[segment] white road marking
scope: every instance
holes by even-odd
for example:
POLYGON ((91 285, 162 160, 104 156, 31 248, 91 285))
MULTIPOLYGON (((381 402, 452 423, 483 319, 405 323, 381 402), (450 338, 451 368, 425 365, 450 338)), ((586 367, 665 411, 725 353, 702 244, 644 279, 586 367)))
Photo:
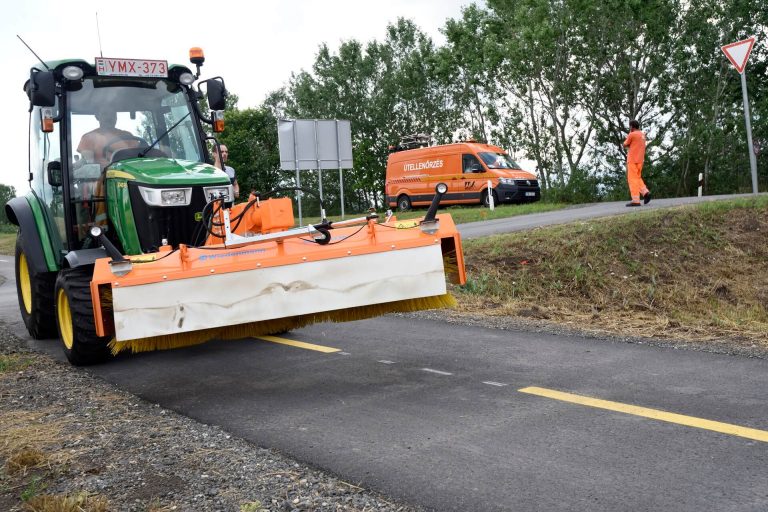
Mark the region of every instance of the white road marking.
POLYGON ((377 362, 385 364, 395 364, 395 362, 394 361, 384 360, 380 360, 377 362))
POLYGON ((348 352, 345 352, 341 351, 343 352, 338 352, 338 355, 348 356, 352 354, 348 352))
POLYGON ((436 370, 428 368, 422 368, 422 370, 428 372, 437 374, 442 375, 448 376, 453 375, 452 373, 436 370))
POLYGON ((490 381, 485 381, 481 382, 488 385, 500 387, 506 386, 509 384, 490 381))

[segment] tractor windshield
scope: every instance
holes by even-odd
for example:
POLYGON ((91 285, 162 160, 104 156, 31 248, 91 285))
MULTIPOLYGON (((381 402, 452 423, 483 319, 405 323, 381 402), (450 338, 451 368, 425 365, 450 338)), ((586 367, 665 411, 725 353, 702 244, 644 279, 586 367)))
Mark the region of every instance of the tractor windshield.
POLYGON ((118 150, 132 148, 146 148, 161 136, 150 156, 163 156, 179 160, 202 161, 202 156, 198 132, 187 96, 181 86, 171 81, 160 79, 142 79, 107 77, 92 77, 84 80, 78 89, 68 91, 69 129, 74 168, 86 165, 99 172, 110 163, 118 150), (165 135, 176 123, 180 123, 165 135))

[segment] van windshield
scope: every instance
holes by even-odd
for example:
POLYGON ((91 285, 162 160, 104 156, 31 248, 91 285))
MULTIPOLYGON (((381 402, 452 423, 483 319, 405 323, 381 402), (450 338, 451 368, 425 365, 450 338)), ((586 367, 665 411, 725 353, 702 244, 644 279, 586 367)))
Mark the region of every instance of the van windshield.
POLYGON ((502 153, 486 152, 479 152, 480 157, 489 169, 514 169, 518 170, 522 168, 506 154, 502 153))

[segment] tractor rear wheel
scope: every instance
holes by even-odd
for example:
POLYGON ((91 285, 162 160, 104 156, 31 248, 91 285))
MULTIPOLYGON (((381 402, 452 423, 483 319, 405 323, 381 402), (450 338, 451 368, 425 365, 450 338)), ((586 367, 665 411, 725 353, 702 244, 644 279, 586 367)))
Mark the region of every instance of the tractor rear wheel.
POLYGON ((110 358, 111 354, 108 344, 110 340, 110 336, 100 337, 96 334, 90 287, 93 270, 91 266, 61 270, 56 281, 55 291, 56 307, 56 322, 66 357, 73 365, 80 366, 89 365, 103 362, 110 358))
POLYGON ((16 239, 15 256, 15 274, 18 299, 21 315, 29 334, 35 339, 56 338, 56 329, 54 323, 54 285, 56 277, 56 272, 36 272, 31 268, 29 259, 23 249, 23 234, 19 232, 16 239))

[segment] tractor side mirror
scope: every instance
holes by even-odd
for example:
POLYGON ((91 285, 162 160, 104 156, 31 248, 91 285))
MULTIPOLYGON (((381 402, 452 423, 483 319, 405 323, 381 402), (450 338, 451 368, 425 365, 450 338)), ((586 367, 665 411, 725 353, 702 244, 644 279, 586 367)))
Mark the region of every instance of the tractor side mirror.
POLYGON ((62 169, 61 162, 57 161, 50 161, 47 166, 47 172, 48 182, 50 186, 55 187, 59 187, 63 185, 62 169))
POLYGON ((217 77, 206 81, 207 87, 207 98, 209 107, 211 111, 223 111, 225 107, 226 90, 222 79, 217 77))
POLYGON ((51 107, 55 105, 55 81, 53 71, 41 71, 33 69, 30 74, 30 79, 26 85, 27 93, 31 103, 35 106, 47 107, 51 107))

